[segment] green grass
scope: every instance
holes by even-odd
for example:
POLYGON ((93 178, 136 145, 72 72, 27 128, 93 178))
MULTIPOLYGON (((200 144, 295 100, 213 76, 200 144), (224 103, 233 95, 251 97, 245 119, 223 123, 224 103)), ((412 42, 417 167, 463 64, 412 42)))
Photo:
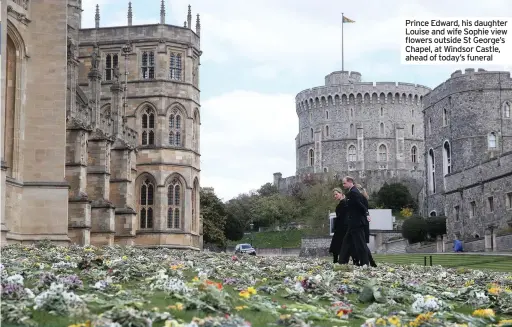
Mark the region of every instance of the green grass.
POLYGON ((432 264, 447 267, 457 267, 482 270, 488 269, 490 270, 508 272, 512 271, 512 256, 473 255, 455 254, 435 254, 431 255, 427 254, 399 254, 395 255, 387 254, 374 254, 374 259, 378 262, 384 262, 398 264, 413 264, 424 265, 424 257, 427 256, 427 265, 430 265, 430 256, 432 256, 432 264))
POLYGON ((311 230, 290 230, 288 231, 274 231, 253 233, 252 236, 255 242, 251 242, 251 235, 245 235, 241 240, 237 241, 229 241, 227 246, 235 246, 241 243, 251 243, 256 248, 297 248, 301 246, 302 237, 313 234, 311 230))

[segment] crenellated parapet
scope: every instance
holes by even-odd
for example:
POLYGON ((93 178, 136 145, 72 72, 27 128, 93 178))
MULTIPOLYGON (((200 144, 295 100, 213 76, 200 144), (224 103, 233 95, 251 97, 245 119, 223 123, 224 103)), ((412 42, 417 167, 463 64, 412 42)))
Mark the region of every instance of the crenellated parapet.
POLYGON ((512 89, 512 79, 509 72, 503 71, 487 71, 481 68, 477 70, 470 68, 466 68, 464 73, 460 70, 455 71, 448 80, 434 88, 425 98, 424 104, 424 108, 427 108, 438 102, 444 98, 453 94, 458 93, 477 90, 489 90, 499 88, 508 89, 512 89))
POLYGON ((423 97, 430 91, 430 88, 418 84, 394 82, 361 82, 361 74, 356 72, 333 72, 325 77, 326 85, 324 86, 316 87, 304 90, 297 94, 296 99, 296 108, 297 114, 307 110, 333 106, 345 105, 364 104, 381 104, 392 103, 421 106, 423 101, 423 97))

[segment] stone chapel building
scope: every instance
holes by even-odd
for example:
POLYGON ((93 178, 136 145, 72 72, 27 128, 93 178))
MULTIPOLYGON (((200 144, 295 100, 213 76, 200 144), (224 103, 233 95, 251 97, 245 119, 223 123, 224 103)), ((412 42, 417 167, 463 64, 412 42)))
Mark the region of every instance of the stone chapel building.
POLYGON ((127 26, 100 27, 100 12, 96 6, 95 28, 81 29, 81 0, 8 0, 2 2, 1 50, 2 101, 1 184, 1 244, 30 242, 45 239, 64 244, 165 246, 198 250, 202 248, 202 223, 199 212, 200 158, 200 110, 199 69, 201 52, 199 14, 192 31, 192 15, 190 5, 184 27, 166 24, 164 0, 160 3, 160 24, 132 26, 132 6, 129 2, 127 26))

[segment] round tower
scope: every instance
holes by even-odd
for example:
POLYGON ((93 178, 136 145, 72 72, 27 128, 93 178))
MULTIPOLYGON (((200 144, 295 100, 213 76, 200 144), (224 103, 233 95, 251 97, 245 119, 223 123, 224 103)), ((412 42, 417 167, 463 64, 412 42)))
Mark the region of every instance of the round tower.
POLYGON ((423 158, 423 122, 421 110, 423 97, 431 90, 427 87, 409 83, 383 82, 362 82, 362 75, 357 72, 337 71, 325 76, 325 85, 301 91, 296 97, 296 108, 299 120, 299 134, 297 138, 297 174, 318 173, 335 173, 339 175, 351 175, 364 184, 370 192, 378 190, 384 182, 395 179, 400 180, 410 187, 413 194, 418 194, 422 188, 423 158))

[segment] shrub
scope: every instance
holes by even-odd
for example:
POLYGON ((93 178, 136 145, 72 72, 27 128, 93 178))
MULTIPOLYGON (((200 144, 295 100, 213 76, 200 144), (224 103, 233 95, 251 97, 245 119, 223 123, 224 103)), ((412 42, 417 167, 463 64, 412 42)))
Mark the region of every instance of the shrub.
POLYGON ((447 217, 443 216, 436 216, 434 217, 429 217, 426 219, 427 227, 426 231, 429 237, 433 239, 434 239, 438 236, 442 236, 442 235, 446 234, 446 223, 447 217))
POLYGON ((421 242, 425 240, 427 236, 427 232, 428 226, 426 221, 421 217, 416 216, 408 219, 403 222, 402 227, 402 236, 409 241, 410 244, 421 242))

